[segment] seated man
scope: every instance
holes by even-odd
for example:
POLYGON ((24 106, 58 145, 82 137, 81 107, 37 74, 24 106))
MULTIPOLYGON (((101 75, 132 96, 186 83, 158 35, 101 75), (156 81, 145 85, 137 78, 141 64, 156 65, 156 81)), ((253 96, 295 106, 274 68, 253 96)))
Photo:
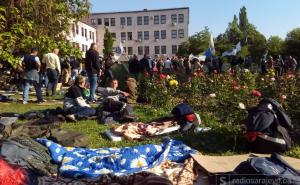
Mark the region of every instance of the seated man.
POLYGON ((100 91, 101 96, 105 99, 111 99, 117 101, 121 101, 126 102, 126 98, 129 94, 120 90, 117 90, 118 86, 118 81, 117 79, 113 79, 112 81, 111 79, 110 86, 105 88, 101 88, 100 91))
POLYGON ((67 117, 68 118, 72 121, 76 121, 76 118, 87 118, 95 115, 96 114, 96 110, 86 103, 85 98, 84 92, 86 80, 83 76, 79 75, 80 76, 76 77, 74 85, 70 87, 65 95, 64 102, 64 111, 68 114, 67 117))
POLYGON ((118 80, 114 79, 110 81, 110 85, 109 87, 103 88, 100 89, 100 93, 103 99, 103 103, 102 110, 98 113, 100 113, 100 119, 104 122, 106 122, 102 120, 106 120, 106 117, 113 117, 114 122, 115 121, 133 121, 135 118, 131 115, 132 109, 131 111, 131 106, 127 104, 127 98, 129 94, 120 90, 117 90, 118 86, 118 80), (103 113, 105 113, 105 116, 103 116, 103 113))

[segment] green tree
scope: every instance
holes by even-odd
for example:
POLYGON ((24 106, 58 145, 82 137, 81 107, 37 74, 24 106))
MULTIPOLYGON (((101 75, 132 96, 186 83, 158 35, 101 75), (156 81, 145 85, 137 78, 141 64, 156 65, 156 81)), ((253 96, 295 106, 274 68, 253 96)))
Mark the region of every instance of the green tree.
POLYGON ((287 34, 285 41, 285 46, 286 46, 285 50, 286 54, 296 57, 298 57, 297 58, 299 62, 300 56, 300 28, 295 28, 287 34))
POLYGON ((195 55, 199 55, 199 54, 204 52, 209 46, 210 34, 209 28, 207 27, 204 28, 204 29, 197 33, 193 35, 189 38, 190 49, 190 53, 194 54, 195 55))
POLYGON ((182 57, 189 56, 191 54, 190 49, 190 44, 187 40, 186 42, 182 42, 179 46, 177 53, 178 56, 184 56, 182 57))
POLYGON ((103 52, 105 56, 107 56, 111 53, 113 52, 113 46, 114 40, 111 33, 110 33, 108 29, 106 29, 104 36, 104 47, 103 52))
POLYGON ((284 49, 284 43, 283 39, 282 39, 278 36, 270 36, 268 40, 267 41, 267 48, 269 52, 270 55, 275 56, 283 53, 284 49))
POLYGON ((243 36, 243 34, 239 27, 238 20, 237 16, 235 14, 233 20, 231 23, 230 22, 226 31, 226 33, 227 37, 229 42, 235 44, 236 44, 242 40, 243 36))
POLYGON ((248 35, 249 25, 250 24, 248 20, 246 7, 244 6, 240 9, 239 16, 239 28, 243 34, 242 44, 244 44, 244 42, 245 42, 248 35))
POLYGON ((0 60, 8 62, 13 65, 19 60, 13 53, 17 53, 21 51, 28 52, 33 46, 39 49, 41 54, 54 47, 63 46, 65 47, 60 49, 69 52, 61 52, 68 55, 71 54, 79 54, 79 49, 74 47, 69 43, 66 42, 65 35, 68 34, 71 24, 81 19, 89 13, 90 5, 89 0, 67 0, 63 1, 59 0, 53 0, 49 1, 43 0, 2 0, 0 2, 0 25, 2 20, 5 20, 3 25, 4 25, 0 34, 0 60), (5 11, 1 11, 3 7, 5 11))

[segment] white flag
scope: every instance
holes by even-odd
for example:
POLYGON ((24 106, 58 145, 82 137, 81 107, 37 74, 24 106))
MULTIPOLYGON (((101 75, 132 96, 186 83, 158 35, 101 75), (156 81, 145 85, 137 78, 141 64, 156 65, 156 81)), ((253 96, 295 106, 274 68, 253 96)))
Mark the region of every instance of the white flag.
POLYGON ((237 52, 241 51, 241 43, 239 42, 236 46, 236 48, 234 48, 238 51, 237 52))
POLYGON ((115 57, 114 55, 116 61, 117 60, 120 58, 124 51, 124 48, 121 42, 120 42, 118 47, 116 47, 115 52, 115 57))
POLYGON ((210 48, 213 55, 215 55, 215 49, 214 42, 212 34, 210 34, 210 38, 209 47, 210 48))

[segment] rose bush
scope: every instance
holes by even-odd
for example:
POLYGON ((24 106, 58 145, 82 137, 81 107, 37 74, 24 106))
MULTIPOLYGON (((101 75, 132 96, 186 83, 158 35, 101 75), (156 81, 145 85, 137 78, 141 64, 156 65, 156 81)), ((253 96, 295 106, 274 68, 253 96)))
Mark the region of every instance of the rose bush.
POLYGON ((229 73, 227 74, 215 74, 209 75, 203 74, 192 78, 185 82, 179 83, 180 80, 173 76, 169 78, 160 78, 162 76, 154 75, 152 80, 148 77, 145 78, 146 85, 142 91, 144 91, 148 101, 152 106, 165 108, 169 110, 178 103, 183 102, 190 104, 194 109, 196 111, 206 115, 210 115, 214 117, 220 122, 225 124, 238 125, 243 123, 247 115, 247 109, 257 105, 258 102, 264 97, 269 97, 275 99, 281 103, 288 113, 292 116, 297 116, 300 112, 300 75, 286 74, 279 78, 275 77, 274 71, 269 71, 266 75, 262 76, 258 74, 249 72, 243 72, 233 75, 229 73))

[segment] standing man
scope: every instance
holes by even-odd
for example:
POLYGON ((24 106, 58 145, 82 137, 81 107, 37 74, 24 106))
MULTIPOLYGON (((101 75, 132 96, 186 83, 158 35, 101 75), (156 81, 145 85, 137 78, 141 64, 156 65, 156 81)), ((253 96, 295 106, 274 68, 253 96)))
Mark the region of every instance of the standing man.
POLYGON ((140 70, 140 66, 138 58, 134 53, 133 57, 129 62, 129 72, 134 75, 135 78, 138 82, 138 77, 140 70))
POLYGON ((95 94, 97 87, 98 76, 100 73, 100 65, 99 54, 97 51, 97 47, 95 43, 92 43, 89 50, 86 53, 85 64, 85 68, 87 72, 90 85, 90 93, 89 102, 95 103, 95 94))
POLYGON ((39 58, 37 56, 38 52, 37 49, 32 49, 31 52, 31 54, 24 56, 22 63, 24 74, 24 79, 23 98, 23 104, 27 104, 28 103, 29 95, 29 90, 31 85, 33 85, 35 89, 37 98, 37 102, 40 103, 45 102, 42 97, 41 82, 40 84, 39 72, 41 65, 39 58))
POLYGON ((42 62, 46 64, 46 68, 48 80, 48 84, 46 88, 46 96, 49 96, 49 91, 52 90, 52 96, 56 95, 56 87, 58 82, 59 76, 61 73, 61 69, 60 60, 58 56, 59 50, 58 48, 55 48, 52 53, 47 53, 49 54, 44 55, 42 62))
POLYGON ((114 79, 114 76, 112 70, 112 66, 113 66, 115 62, 114 58, 114 54, 112 53, 110 53, 108 57, 105 59, 104 68, 105 66, 103 81, 102 80, 102 85, 103 87, 107 85, 107 82, 112 81, 110 80, 114 79))

